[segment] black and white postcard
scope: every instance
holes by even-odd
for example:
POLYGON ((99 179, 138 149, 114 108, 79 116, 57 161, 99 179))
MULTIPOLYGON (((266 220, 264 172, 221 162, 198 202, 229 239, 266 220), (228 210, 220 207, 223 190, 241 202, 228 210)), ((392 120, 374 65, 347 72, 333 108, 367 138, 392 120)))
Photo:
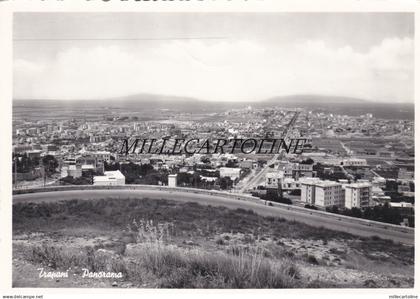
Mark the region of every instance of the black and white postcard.
POLYGON ((74 7, 63 1, 31 1, 31 6, 13 9, 13 3, 4 1, 2 40, 5 66, 2 88, 2 130, 6 137, 2 142, 1 239, 6 264, 3 298, 49 298, 51 289, 63 294, 95 290, 118 295, 151 289, 248 289, 258 296, 259 289, 273 289, 267 296, 296 297, 296 288, 305 297, 360 296, 364 298, 417 298, 415 268, 415 47, 416 2, 399 7, 371 7, 356 1, 355 9, 305 10, 305 6, 291 10, 277 2, 270 11, 270 1, 237 1, 233 11, 229 1, 212 2, 226 9, 192 11, 182 0, 180 8, 171 10, 173 3, 160 0, 153 11, 153 4, 131 1, 112 1, 83 2, 74 7), (118 8, 138 6, 136 10, 113 9, 118 8))

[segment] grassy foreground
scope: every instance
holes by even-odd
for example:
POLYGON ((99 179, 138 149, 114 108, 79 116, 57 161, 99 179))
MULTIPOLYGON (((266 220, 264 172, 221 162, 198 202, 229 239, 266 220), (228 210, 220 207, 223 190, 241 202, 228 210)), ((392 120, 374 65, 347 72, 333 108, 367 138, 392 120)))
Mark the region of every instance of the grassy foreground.
POLYGON ((414 248, 375 238, 363 238, 273 217, 262 217, 249 210, 205 206, 194 203, 180 203, 168 200, 134 199, 108 199, 97 200, 70 200, 51 203, 21 203, 13 205, 13 285, 20 287, 112 287, 209 288, 297 288, 320 287, 413 287, 414 278, 414 248), (93 272, 122 272, 122 278, 80 278, 85 268, 93 272), (40 266, 48 271, 69 271, 69 278, 52 279, 37 277, 40 266))

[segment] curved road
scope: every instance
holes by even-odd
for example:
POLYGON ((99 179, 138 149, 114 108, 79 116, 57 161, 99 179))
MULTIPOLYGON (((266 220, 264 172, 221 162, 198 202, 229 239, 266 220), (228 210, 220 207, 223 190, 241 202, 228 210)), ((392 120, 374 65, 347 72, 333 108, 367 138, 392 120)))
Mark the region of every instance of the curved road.
POLYGON ((349 222, 344 219, 339 220, 339 216, 332 214, 330 218, 322 214, 312 213, 304 213, 294 210, 288 210, 283 207, 267 206, 258 202, 253 202, 237 199, 231 199, 216 195, 212 195, 179 191, 157 190, 109 190, 77 190, 33 193, 13 195, 13 203, 38 202, 53 202, 62 200, 81 199, 89 200, 89 199, 112 198, 123 200, 129 198, 140 198, 163 199, 174 200, 184 202, 195 202, 208 205, 217 206, 222 206, 230 208, 236 208, 251 209, 257 213, 264 216, 275 216, 304 223, 318 227, 322 226, 329 229, 346 232, 360 236, 378 236, 385 239, 390 239, 397 242, 414 245, 414 233, 393 230, 382 226, 367 226, 366 224, 355 222, 349 222))

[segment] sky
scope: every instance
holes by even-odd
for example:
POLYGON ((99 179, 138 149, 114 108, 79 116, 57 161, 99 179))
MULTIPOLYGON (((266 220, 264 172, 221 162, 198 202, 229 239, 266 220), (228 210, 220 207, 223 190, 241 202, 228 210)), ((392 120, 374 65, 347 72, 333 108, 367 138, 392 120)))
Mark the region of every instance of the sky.
POLYGON ((380 102, 414 102, 414 17, 412 13, 15 13, 13 28, 14 66, 14 99, 102 99, 145 93, 191 97, 213 101, 257 101, 277 96, 309 94, 355 97, 380 102))

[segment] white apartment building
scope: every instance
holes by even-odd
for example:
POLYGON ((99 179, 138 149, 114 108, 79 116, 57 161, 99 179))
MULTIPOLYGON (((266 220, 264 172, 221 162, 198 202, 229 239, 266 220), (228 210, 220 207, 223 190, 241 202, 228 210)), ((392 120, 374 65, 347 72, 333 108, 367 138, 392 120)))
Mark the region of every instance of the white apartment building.
POLYGON ((223 167, 219 168, 220 173, 220 177, 229 177, 233 180, 240 177, 241 169, 242 168, 236 168, 223 167))
POLYGON ((362 208, 369 207, 372 201, 372 184, 367 182, 361 183, 355 183, 344 185, 345 191, 345 207, 349 209, 354 207, 358 208, 362 208))
POLYGON ((303 178, 305 179, 300 179, 301 195, 301 201, 312 205, 315 203, 315 188, 314 184, 320 181, 320 179, 318 178, 303 178))
POLYGON ((74 178, 78 178, 82 176, 82 170, 80 166, 76 165, 65 165, 61 167, 60 172, 61 179, 62 178, 69 176, 73 177, 74 178))
POLYGON ((307 179, 301 181, 301 201, 311 205, 322 207, 328 207, 332 206, 343 207, 344 205, 344 191, 339 183, 332 181, 322 181, 318 179, 311 180, 307 179))
POLYGON ((335 206, 340 207, 344 206, 344 193, 341 184, 331 181, 321 181, 315 184, 315 205, 323 207, 335 206))
POLYGON ((168 175, 168 186, 171 187, 177 187, 177 174, 172 174, 168 175))
POLYGON ((74 178, 78 178, 82 176, 82 170, 80 166, 76 165, 69 165, 68 168, 68 172, 67 170, 68 175, 74 178))
POLYGON ((284 177, 284 173, 281 171, 277 172, 270 172, 266 174, 265 181, 265 187, 268 188, 275 189, 279 188, 282 184, 284 177))
POLYGON ((116 171, 106 171, 104 172, 104 176, 94 176, 93 181, 93 185, 104 186, 108 186, 125 185, 125 176, 118 170, 116 171))

